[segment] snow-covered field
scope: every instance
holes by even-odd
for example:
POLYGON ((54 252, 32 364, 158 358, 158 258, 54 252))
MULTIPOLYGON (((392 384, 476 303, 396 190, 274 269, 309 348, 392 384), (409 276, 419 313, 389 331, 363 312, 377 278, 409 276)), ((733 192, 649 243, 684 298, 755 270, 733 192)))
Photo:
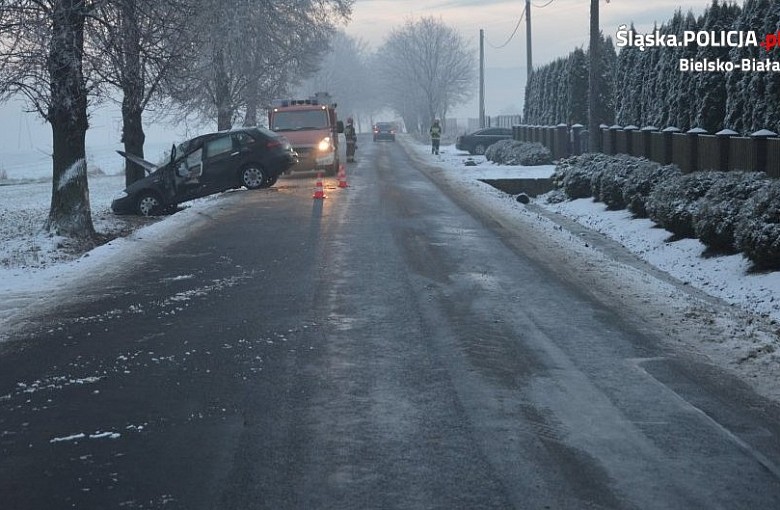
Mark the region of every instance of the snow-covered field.
MULTIPOLYGON (((404 139, 420 159, 440 168, 449 182, 468 191, 469 196, 491 207, 504 209, 508 217, 535 214, 535 222, 551 236, 557 236, 563 249, 579 249, 589 245, 556 223, 556 218, 566 218, 619 243, 645 261, 681 282, 729 304, 745 313, 743 323, 737 323, 735 318, 724 319, 720 349, 734 361, 754 355, 761 358, 749 377, 777 378, 780 352, 774 352, 780 342, 780 309, 776 302, 780 294, 780 272, 750 272, 749 263, 740 255, 702 258, 704 247, 696 240, 667 241, 670 235, 647 220, 634 220, 627 211, 607 211, 604 205, 585 199, 550 205, 538 198, 528 206, 480 181, 486 179, 550 177, 554 166, 528 167, 500 166, 487 161, 481 156, 468 156, 451 146, 443 146, 441 156, 431 156, 428 146, 404 139), (775 330, 767 337, 765 328, 759 336, 752 315, 775 330), (464 166, 466 159, 472 159, 476 166, 464 166), (755 345, 739 345, 747 341, 755 345)), ((40 231, 50 206, 51 184, 47 180, 50 159, 30 159, 24 164, 3 164, 4 161, 21 161, 0 154, 0 168, 5 168, 9 179, 0 182, 0 285, 0 342, 6 334, 9 321, 58 291, 67 292, 69 283, 97 274, 110 274, 105 266, 139 258, 139 241, 151 248, 154 238, 187 235, 179 226, 193 220, 198 213, 218 203, 220 196, 210 197, 189 203, 187 208, 170 217, 151 219, 113 216, 109 209, 112 197, 124 187, 121 158, 112 151, 95 152, 88 165, 101 169, 89 177, 90 199, 96 227, 100 232, 120 237, 85 254, 70 249, 59 239, 53 238, 40 231)), ((672 295, 676 292, 661 281, 650 290, 660 295, 672 295)), ((163 151, 167 144, 160 144, 146 153, 149 160, 156 160, 154 150, 163 151)), ((777 388, 775 396, 780 397, 780 384, 774 384, 777 388)))

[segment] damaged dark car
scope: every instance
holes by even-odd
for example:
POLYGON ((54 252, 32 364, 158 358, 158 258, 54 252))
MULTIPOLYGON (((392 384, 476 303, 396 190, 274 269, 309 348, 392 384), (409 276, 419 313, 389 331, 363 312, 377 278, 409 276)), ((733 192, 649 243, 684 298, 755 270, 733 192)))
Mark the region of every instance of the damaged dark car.
POLYGON ((131 184, 113 200, 111 207, 115 214, 160 215, 174 210, 180 203, 242 186, 251 189, 267 188, 275 184, 279 176, 297 163, 299 159, 287 139, 265 128, 251 127, 205 134, 172 147, 169 161, 160 167, 135 156, 118 151, 124 157, 142 166, 150 173, 144 178, 131 184))

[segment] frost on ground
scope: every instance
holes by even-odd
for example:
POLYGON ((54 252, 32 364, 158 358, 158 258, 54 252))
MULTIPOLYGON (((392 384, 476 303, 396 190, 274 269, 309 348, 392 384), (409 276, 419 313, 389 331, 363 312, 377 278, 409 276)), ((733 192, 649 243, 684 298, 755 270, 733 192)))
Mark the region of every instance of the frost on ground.
POLYGON ((124 187, 124 176, 93 176, 89 178, 90 200, 95 228, 99 237, 91 243, 77 243, 69 239, 51 234, 43 229, 48 215, 52 189, 50 182, 31 182, 12 185, 0 186, 0 259, 0 269, 39 269, 76 259, 92 248, 114 238, 124 236, 132 231, 157 220, 130 216, 115 216, 110 210, 110 203, 113 196, 124 187))

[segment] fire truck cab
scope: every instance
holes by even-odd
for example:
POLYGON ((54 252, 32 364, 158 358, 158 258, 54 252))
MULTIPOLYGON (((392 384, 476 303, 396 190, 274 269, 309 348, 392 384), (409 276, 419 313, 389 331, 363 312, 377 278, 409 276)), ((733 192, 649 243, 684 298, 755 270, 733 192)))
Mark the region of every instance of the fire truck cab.
POLYGON ((288 139, 299 157, 299 163, 292 167, 288 172, 322 170, 329 176, 335 175, 339 167, 338 134, 343 132, 344 126, 342 121, 337 120, 336 104, 332 102, 329 94, 320 92, 307 99, 277 99, 269 110, 269 129, 284 135, 288 139))

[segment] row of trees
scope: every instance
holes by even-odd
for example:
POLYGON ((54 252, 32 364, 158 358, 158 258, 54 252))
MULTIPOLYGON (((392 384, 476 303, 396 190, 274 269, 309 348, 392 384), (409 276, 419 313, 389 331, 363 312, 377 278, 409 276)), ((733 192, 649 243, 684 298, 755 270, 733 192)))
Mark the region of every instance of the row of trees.
POLYGON ((298 87, 301 93, 318 90, 328 90, 338 103, 340 112, 360 118, 371 119, 381 111, 390 111, 402 119, 410 132, 427 133, 432 120, 438 117, 444 120, 451 109, 469 98, 475 91, 477 59, 475 52, 457 31, 432 17, 424 17, 417 20, 409 20, 403 25, 393 30, 378 49, 372 52, 367 49, 365 43, 340 32, 334 39, 331 54, 325 59, 320 71, 298 87))
MULTIPOLYGON (((354 0, 0 0, 0 100, 22 93, 31 107, 53 127, 53 174, 52 201, 46 229, 60 235, 91 238, 95 234, 90 212, 85 157, 85 140, 89 108, 102 101, 120 100, 123 120, 122 140, 127 152, 143 157, 144 136, 142 122, 144 113, 157 108, 216 120, 218 129, 229 129, 235 122, 256 123, 258 109, 287 88, 295 79, 315 71, 317 62, 329 49, 328 44, 338 24, 348 20, 354 0)), ((126 173, 128 184, 144 174, 141 169, 128 162, 126 173)))
MULTIPOLYGON (((712 133, 727 127, 745 135, 763 128, 780 131, 780 74, 771 72, 687 72, 679 70, 680 60, 739 62, 743 59, 776 60, 777 50, 770 52, 759 46, 728 47, 690 45, 675 47, 649 47, 625 46, 616 57, 608 39, 607 47, 602 50, 602 67, 604 80, 599 86, 605 109, 599 110, 598 121, 606 124, 672 126, 685 130, 698 126, 712 133)), ((568 57, 534 70, 526 90, 525 121, 533 124, 586 123, 588 110, 582 103, 587 93, 587 54, 581 50, 576 50, 568 57)), ((770 0, 746 0, 742 6, 733 3, 715 0, 700 16, 678 10, 669 21, 657 28, 662 35, 674 34, 681 40, 685 31, 719 32, 733 30, 744 32, 754 31, 760 41, 766 34, 775 34, 780 26, 780 3, 770 0)))
MULTIPOLYGON (((529 78, 525 91, 524 112, 524 122, 529 124, 552 125, 562 123, 587 125, 588 120, 589 58, 588 53, 579 47, 567 56, 557 59, 549 64, 535 69, 529 78)), ((617 57, 611 38, 602 36, 599 57, 601 61, 596 116, 599 123, 613 124, 615 116, 615 96, 613 76, 617 57)))

